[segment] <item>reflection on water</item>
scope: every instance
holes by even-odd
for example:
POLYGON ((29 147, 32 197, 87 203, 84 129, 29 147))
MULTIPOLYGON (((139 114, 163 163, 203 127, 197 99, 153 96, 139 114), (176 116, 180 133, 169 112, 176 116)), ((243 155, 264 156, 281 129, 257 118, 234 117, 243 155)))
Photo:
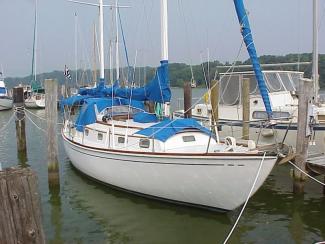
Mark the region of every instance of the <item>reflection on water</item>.
POLYGON ((227 214, 214 213, 185 207, 182 207, 147 199, 111 189, 93 182, 79 173, 71 166, 65 185, 65 189, 74 193, 71 196, 71 202, 75 208, 85 209, 98 218, 104 226, 107 240, 111 242, 150 243, 199 243, 203 240, 207 243, 221 242, 229 228, 231 222, 227 214))
MULTIPOLYGON (((159 202, 117 191, 88 179, 75 170, 67 159, 61 144, 59 145, 60 183, 53 186, 48 184, 48 173, 46 156, 45 135, 27 120, 26 124, 28 164, 38 173, 40 190, 42 199, 43 222, 46 235, 49 243, 221 243, 225 238, 237 217, 238 211, 226 214, 206 211, 159 202)), ((290 166, 276 167, 263 186, 253 197, 248 204, 242 218, 229 243, 311 243, 325 239, 325 200, 322 194, 322 189, 318 184, 309 181, 305 186, 306 194, 302 196, 292 196, 292 180, 290 176, 290 166)), ((0 160, 4 167, 16 165, 20 162, 17 155, 14 124, 0 134, 0 160)), ((317 134, 317 145, 314 150, 324 150, 324 133, 317 134)), ((11 116, 10 112, 0 112, 0 129, 11 116)), ((286 142, 295 144, 295 137, 294 132, 290 132, 286 142)), ((44 129, 45 125, 41 120, 35 118, 35 122, 44 129)), ((34 111, 39 116, 44 116, 44 111, 34 111)), ((256 131, 252 130, 252 137, 256 137, 256 131)), ((274 139, 262 138, 266 141, 274 139)), ((240 130, 233 133, 240 134, 240 130)), ((226 133, 226 128, 222 133, 226 133)))

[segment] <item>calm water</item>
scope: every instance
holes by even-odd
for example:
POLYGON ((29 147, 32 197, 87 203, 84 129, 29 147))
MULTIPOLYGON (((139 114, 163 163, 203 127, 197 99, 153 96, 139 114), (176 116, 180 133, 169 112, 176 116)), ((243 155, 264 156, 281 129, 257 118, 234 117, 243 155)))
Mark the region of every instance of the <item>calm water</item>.
MULTIPOLYGON (((237 217, 239 211, 224 213, 211 212, 154 201, 135 196, 108 188, 90 180, 79 173, 72 167, 61 145, 59 149, 60 173, 60 187, 55 189, 49 189, 47 181, 47 172, 45 140, 43 133, 27 120, 28 164, 38 172, 42 203, 43 219, 47 238, 49 243, 221 243, 225 238, 237 217)), ((322 188, 317 183, 311 182, 306 183, 306 194, 302 196, 294 196, 291 192, 292 184, 289 165, 275 168, 263 187, 251 199, 241 220, 229 243, 312 243, 325 239, 325 198, 322 194, 322 188)), ((21 163, 16 154, 16 146, 14 125, 12 122, 7 129, 0 132, 0 159, 3 167, 15 166, 21 163)), ((0 129, 6 123, 11 115, 12 111, 0 113, 0 129)), ((317 139, 317 150, 324 150, 324 134, 318 134, 317 139)), ((44 128, 43 121, 34 118, 35 122, 44 128)), ((293 133, 288 136, 288 142, 295 140, 293 133)), ((44 111, 34 111, 40 116, 44 116, 44 111)), ((177 97, 182 93, 178 90, 173 90, 177 97)), ((203 91, 197 90, 193 96, 198 95, 203 91)))

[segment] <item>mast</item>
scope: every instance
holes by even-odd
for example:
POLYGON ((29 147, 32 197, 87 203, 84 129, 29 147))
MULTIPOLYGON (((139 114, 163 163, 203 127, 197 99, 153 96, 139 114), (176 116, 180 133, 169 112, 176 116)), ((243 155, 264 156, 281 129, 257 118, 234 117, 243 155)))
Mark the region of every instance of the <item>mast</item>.
POLYGON ((99 0, 99 18, 100 36, 100 81, 103 82, 105 77, 104 70, 104 21, 103 4, 103 0, 99 0))
POLYGON ((110 40, 109 45, 109 61, 110 77, 110 81, 112 86, 114 84, 113 71, 113 65, 112 61, 113 63, 112 52, 113 50, 112 45, 112 40, 110 40))
POLYGON ((96 26, 94 22, 93 29, 93 33, 94 31, 93 36, 94 34, 93 39, 93 56, 94 54, 93 61, 93 81, 95 84, 96 86, 97 79, 97 75, 96 58, 96 48, 97 44, 96 39, 96 26))
POLYGON ((78 33, 78 17, 76 11, 75 14, 75 73, 76 71, 75 80, 77 87, 78 85, 78 41, 77 37, 78 33))
POLYGON ((33 81, 36 81, 36 63, 37 59, 36 54, 37 36, 37 22, 38 4, 38 0, 35 0, 35 8, 34 25, 34 30, 33 45, 32 62, 32 84, 34 83, 33 81))
POLYGON ((115 3, 116 7, 115 8, 115 14, 116 30, 116 51, 115 49, 116 53, 116 79, 119 80, 120 78, 120 71, 119 54, 119 34, 118 17, 118 0, 116 0, 115 3))
POLYGON ((161 46, 161 60, 164 61, 168 61, 168 5, 167 0, 161 0, 161 46))
POLYGON ((312 77, 314 84, 314 90, 315 102, 318 102, 319 98, 318 99, 319 93, 319 48, 318 29, 318 0, 313 0, 313 66, 312 77))

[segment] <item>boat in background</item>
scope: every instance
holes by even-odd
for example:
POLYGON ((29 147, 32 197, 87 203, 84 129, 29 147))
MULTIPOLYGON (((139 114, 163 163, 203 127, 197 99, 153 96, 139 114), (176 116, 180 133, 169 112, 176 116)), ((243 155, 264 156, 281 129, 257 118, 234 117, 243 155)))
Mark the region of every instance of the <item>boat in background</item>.
POLYGON ((45 90, 37 79, 36 71, 37 65, 37 57, 36 53, 37 39, 37 32, 38 18, 37 20, 38 12, 38 0, 35 0, 35 10, 34 35, 33 46, 32 67, 32 73, 31 77, 32 77, 31 85, 25 86, 24 93, 25 100, 25 104, 26 108, 39 109, 44 109, 45 107, 45 90))
MULTIPOLYGON (((268 116, 264 108, 263 99, 259 92, 257 81, 252 71, 246 71, 244 72, 236 72, 220 74, 220 78, 219 85, 220 89, 219 104, 219 124, 226 124, 234 126, 242 126, 243 114, 242 97, 241 93, 242 89, 243 79, 250 79, 250 127, 260 127, 262 121, 268 120, 268 116)), ((275 128, 280 129, 287 129, 290 124, 290 129, 296 129, 298 120, 298 91, 300 78, 303 78, 304 73, 295 71, 270 70, 262 72, 265 80, 273 110, 273 118, 276 122, 275 128)), ((195 104, 192 110, 192 117, 198 120, 207 126, 211 126, 212 108, 209 96, 204 103, 195 104)), ((315 121, 315 129, 325 129, 325 106, 321 103, 312 105, 315 121)), ((173 112, 173 118, 184 118, 184 110, 179 109, 173 112)), ((177 103, 180 108, 181 98, 177 103)))
MULTIPOLYGON (((250 126, 255 127, 260 127, 262 121, 268 120, 269 114, 264 111, 263 96, 259 92, 257 88, 258 81, 251 70, 247 72, 234 72, 221 74, 220 83, 219 112, 219 116, 220 124, 227 124, 233 126, 242 126, 243 111, 241 97, 242 82, 244 78, 250 78, 250 126)), ((274 128, 281 129, 297 129, 298 119, 298 97, 299 83, 304 74, 303 72, 291 71, 270 70, 262 72, 266 83, 266 88, 269 93, 270 101, 273 111, 272 118, 277 122, 274 128)), ((313 121, 313 130, 325 130, 325 102, 320 99, 319 92, 320 87, 319 82, 319 36, 318 32, 319 24, 319 0, 313 0, 313 51, 312 70, 313 90, 313 101, 312 105, 309 109, 310 116, 313 121)), ((196 104, 192 110, 192 116, 207 125, 211 127, 212 108, 210 99, 204 103, 196 104)), ((174 118, 180 118, 184 117, 184 110, 178 110, 173 113, 174 118)), ((241 69, 251 68, 250 65, 233 66, 221 66, 218 68, 243 68, 241 69)), ((282 64, 266 64, 265 66, 273 67, 282 66, 282 64)), ((310 63, 297 63, 297 65, 306 64, 311 64, 310 63)), ((293 66, 290 63, 285 65, 293 66)))
POLYGON ((3 74, 3 72, 0 72, 0 110, 7 110, 12 109, 13 105, 13 101, 11 97, 9 97, 8 91, 5 84, 3 74))

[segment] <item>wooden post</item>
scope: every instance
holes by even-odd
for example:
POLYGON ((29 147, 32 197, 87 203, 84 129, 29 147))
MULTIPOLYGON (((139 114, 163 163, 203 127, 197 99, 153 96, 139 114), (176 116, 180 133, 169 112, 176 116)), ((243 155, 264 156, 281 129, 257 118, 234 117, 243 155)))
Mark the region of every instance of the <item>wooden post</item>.
POLYGON ((192 116, 192 91, 191 82, 185 82, 184 85, 184 118, 191 118, 192 116))
POLYGON ((210 96, 212 111, 212 117, 213 131, 215 128, 215 126, 218 126, 219 118, 219 101, 220 89, 220 85, 219 81, 215 80, 212 80, 211 83, 211 98, 210 96))
POLYGON ((49 185, 53 184, 55 185, 59 184, 59 166, 57 158, 58 151, 57 132, 57 109, 56 105, 57 99, 57 92, 58 88, 57 81, 50 79, 46 79, 44 83, 45 85, 45 114, 47 121, 47 145, 48 165, 48 169, 49 185))
POLYGON ((1 205, 0 210, 0 242, 9 244, 14 243, 33 243, 37 244, 46 242, 42 225, 41 214, 40 197, 38 193, 37 178, 36 173, 29 168, 10 168, 0 172, 0 201, 1 205))
MULTIPOLYGON (((313 84, 311 80, 307 79, 301 79, 299 85, 299 92, 298 96, 299 100, 298 109, 298 123, 297 134, 296 149, 296 153, 295 164, 301 169, 306 172, 306 163, 308 150, 309 138, 311 136, 311 132, 309 129, 309 115, 308 110, 311 105, 311 101, 313 88, 313 84)), ((304 192, 304 183, 306 180, 306 176, 295 167, 293 177, 294 177, 293 192, 298 194, 304 192)))
MULTIPOLYGON (((16 132, 17 144, 18 158, 22 160, 27 160, 27 156, 26 158, 27 153, 26 140, 25 125, 25 121, 24 100, 24 94, 23 87, 17 87, 13 88, 13 103, 15 112, 16 120, 15 118, 16 132)), ((21 161, 22 165, 23 164, 27 161, 23 162, 21 161)))
POLYGON ((155 111, 155 103, 151 101, 145 101, 145 106, 147 109, 149 113, 153 113, 154 115, 155 111))
POLYGON ((242 139, 247 140, 249 140, 249 130, 250 112, 250 79, 248 78, 243 78, 242 81, 242 98, 243 116, 243 120, 242 135, 242 139))

